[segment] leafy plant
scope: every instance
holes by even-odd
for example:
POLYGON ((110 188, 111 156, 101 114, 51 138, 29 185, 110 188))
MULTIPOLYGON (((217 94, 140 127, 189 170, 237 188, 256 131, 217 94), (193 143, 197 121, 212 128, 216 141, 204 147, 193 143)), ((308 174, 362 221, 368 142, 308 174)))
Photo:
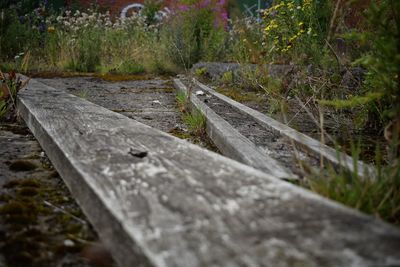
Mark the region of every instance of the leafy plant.
POLYGON ((364 113, 366 117, 364 124, 372 127, 379 128, 391 121, 400 120, 400 46, 398 45, 400 42, 400 2, 395 0, 385 0, 381 1, 371 1, 370 7, 365 15, 366 23, 364 30, 355 31, 345 35, 348 40, 358 43, 363 54, 352 64, 364 67, 367 71, 364 80, 362 90, 356 94, 344 99, 337 99, 330 101, 321 101, 322 104, 329 105, 339 108, 346 108, 361 107, 360 112, 364 113))
POLYGON ((263 44, 265 51, 265 56, 274 62, 282 62, 287 63, 288 60, 301 63, 314 61, 315 63, 317 54, 322 52, 319 45, 326 39, 327 21, 321 14, 329 10, 328 1, 317 1, 305 0, 300 3, 297 1, 278 1, 278 2, 265 11, 263 15, 265 25, 264 28, 264 37, 263 44))
POLYGON ((16 119, 16 107, 17 103, 16 100, 18 91, 26 85, 29 79, 23 82, 17 77, 15 72, 11 70, 8 74, 4 74, 0 70, 0 79, 1 83, 0 92, 0 118, 7 116, 6 120, 11 120, 11 121, 16 119))

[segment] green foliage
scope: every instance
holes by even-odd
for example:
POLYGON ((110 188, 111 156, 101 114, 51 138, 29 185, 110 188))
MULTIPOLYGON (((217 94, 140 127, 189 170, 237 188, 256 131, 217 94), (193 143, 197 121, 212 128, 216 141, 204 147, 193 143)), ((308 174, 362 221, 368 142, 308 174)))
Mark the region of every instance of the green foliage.
POLYGON ((178 107, 181 112, 186 112, 188 104, 188 100, 187 95, 183 92, 178 92, 176 96, 176 99, 178 107))
POLYGON ((188 125, 189 129, 192 133, 196 135, 201 136, 205 134, 206 121, 206 117, 198 110, 191 111, 193 112, 183 114, 183 121, 188 125))
POLYGON ((157 22, 157 13, 160 9, 161 5, 161 1, 147 0, 145 0, 144 3, 144 7, 141 11, 141 13, 145 18, 146 23, 148 24, 152 24, 157 22))
POLYGON ((229 72, 224 72, 221 78, 221 82, 225 84, 232 84, 234 81, 234 75, 232 71, 227 71, 229 72))
MULTIPOLYGON (((22 82, 16 75, 15 71, 11 71, 7 74, 3 74, 0 70, 0 118, 2 118, 9 113, 13 113, 16 109, 16 100, 18 91, 29 81, 22 82)), ((16 114, 9 114, 7 120, 13 120, 16 118, 16 114)))
POLYGON ((263 41, 264 37, 262 28, 262 24, 253 18, 244 18, 246 19, 236 20, 232 23, 232 29, 229 34, 230 34, 229 45, 227 48, 229 53, 227 56, 227 60, 236 61, 243 63, 256 63, 265 62, 265 53, 263 47, 264 43, 263 41))
MULTIPOLYGON (((400 118, 400 15, 400 2, 395 0, 384 0, 380 1, 372 1, 369 9, 366 15, 367 29, 361 32, 354 32, 347 35, 348 38, 358 42, 366 51, 359 59, 354 62, 355 65, 361 65, 367 69, 367 73, 364 82, 363 92, 367 97, 372 94, 379 97, 369 97, 369 112, 372 119, 378 119, 383 123, 396 118, 400 118)), ((349 99, 350 103, 354 99, 349 99)), ((355 103, 358 104, 367 104, 365 103, 355 103)))
MULTIPOLYGON (((350 173, 342 168, 338 170, 330 169, 327 173, 321 172, 312 176, 307 178, 306 186, 321 195, 362 211, 366 213, 374 215, 394 224, 400 224, 400 163, 398 160, 390 165, 382 167, 378 160, 378 166, 379 170, 376 177, 373 176, 364 178, 358 176, 356 172, 350 173)), ((353 148, 353 152, 354 166, 356 167, 359 151, 353 148)))
POLYGON ((97 31, 92 29, 81 31, 75 40, 75 44, 69 47, 69 52, 71 56, 70 60, 71 61, 67 63, 68 69, 84 72, 92 72, 96 71, 99 67, 101 62, 101 44, 103 35, 101 30, 97 31))
POLYGON ((189 69, 192 65, 200 60, 200 59, 215 60, 221 57, 225 40, 225 33, 223 29, 214 25, 215 19, 215 13, 209 8, 203 8, 201 9, 183 11, 174 16, 162 27, 161 38, 162 41, 165 45, 165 51, 173 63, 186 69, 189 69))
POLYGON ((31 47, 35 47, 39 46, 40 42, 40 34, 37 29, 33 29, 30 25, 26 23, 22 23, 19 19, 16 12, 13 10, 0 10, 0 59, 5 60, 9 60, 18 59, 21 55, 19 54, 27 50, 31 47))
POLYGON ((328 19, 330 15, 329 1, 317 1, 305 0, 300 3, 292 0, 286 1, 281 0, 275 4, 264 12, 264 37, 263 44, 266 57, 273 62, 281 62, 310 63, 310 61, 316 62, 321 58, 324 51, 320 49, 326 38, 327 32, 328 19))
POLYGON ((379 100, 382 96, 383 94, 379 92, 369 92, 364 96, 357 96, 351 97, 347 100, 335 99, 337 100, 320 100, 319 103, 323 105, 332 106, 336 108, 350 108, 362 105, 365 105, 373 101, 379 100))
POLYGON ((199 68, 195 69, 195 75, 199 77, 201 77, 205 76, 207 72, 207 68, 203 67, 201 68, 199 68))
POLYGON ((360 57, 352 63, 355 66, 361 66, 366 69, 366 72, 361 90, 347 97, 343 97, 329 101, 321 100, 320 104, 332 106, 336 108, 359 108, 355 111, 355 117, 362 118, 361 122, 366 125, 380 129, 390 121, 399 120, 400 116, 400 42, 400 20, 399 18, 400 2, 395 0, 385 0, 381 1, 372 1, 365 15, 365 27, 357 31, 355 29, 350 33, 344 35, 349 42, 353 42, 359 45, 360 57))

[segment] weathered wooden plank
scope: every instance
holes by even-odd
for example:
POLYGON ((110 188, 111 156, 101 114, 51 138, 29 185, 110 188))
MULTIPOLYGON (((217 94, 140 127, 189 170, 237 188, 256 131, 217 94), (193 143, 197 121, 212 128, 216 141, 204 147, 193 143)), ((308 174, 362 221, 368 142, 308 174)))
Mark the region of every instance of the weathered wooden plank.
MULTIPOLYGON (((194 108, 197 109, 206 117, 207 121, 206 130, 208 135, 221 152, 226 156, 265 172, 275 177, 285 179, 297 179, 298 177, 289 170, 284 167, 277 161, 261 151, 249 140, 241 134, 226 121, 205 104, 201 100, 197 98, 195 94, 191 94, 189 100, 194 108)), ((178 79, 173 79, 175 88, 186 95, 189 93, 187 87, 178 79)))
POLYGON ((243 113, 251 116, 261 125, 269 129, 271 128, 283 135, 291 139, 312 153, 317 156, 321 156, 336 166, 341 166, 351 171, 357 171, 361 177, 375 177, 376 171, 374 167, 361 161, 354 162, 353 158, 342 152, 340 152, 286 125, 264 114, 219 93, 207 86, 194 79, 193 82, 200 88, 234 107, 239 111, 243 113))
POLYGON ((81 99, 31 80, 26 89, 20 92, 18 106, 19 111, 80 204, 120 266, 272 266, 394 266, 400 264, 400 233, 399 229, 347 208, 240 163, 208 151, 81 99))

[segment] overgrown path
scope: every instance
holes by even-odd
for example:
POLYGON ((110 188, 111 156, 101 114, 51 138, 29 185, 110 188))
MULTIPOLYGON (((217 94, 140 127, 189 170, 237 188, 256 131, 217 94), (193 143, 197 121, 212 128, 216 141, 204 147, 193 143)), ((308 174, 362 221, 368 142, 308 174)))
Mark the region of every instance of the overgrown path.
POLYGON ((400 231, 394 227, 328 200, 262 172, 179 139, 82 99, 32 80, 19 96, 19 111, 53 163, 120 266, 323 266, 391 266, 399 263, 400 231))

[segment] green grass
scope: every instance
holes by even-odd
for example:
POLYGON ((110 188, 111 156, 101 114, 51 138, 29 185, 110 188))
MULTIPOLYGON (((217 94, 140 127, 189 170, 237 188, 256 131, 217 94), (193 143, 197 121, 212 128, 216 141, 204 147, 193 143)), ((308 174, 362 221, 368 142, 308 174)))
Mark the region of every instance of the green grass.
POLYGON ((206 118, 200 111, 196 110, 192 111, 193 112, 183 114, 183 120, 188 127, 191 132, 195 134, 200 136, 205 134, 206 122, 206 118))
POLYGON ((188 101, 187 96, 184 92, 178 92, 176 96, 176 99, 178 107, 181 112, 183 112, 187 109, 187 105, 188 101))
MULTIPOLYGON (((393 224, 400 225, 400 162, 397 158, 389 165, 382 167, 378 163, 378 172, 376 176, 365 177, 361 177, 355 172, 349 172, 340 167, 337 171, 330 167, 327 172, 321 171, 307 177, 302 185, 323 196, 341 203, 345 205, 382 219, 393 224)), ((353 156, 354 162, 357 162, 358 156, 353 156)))

